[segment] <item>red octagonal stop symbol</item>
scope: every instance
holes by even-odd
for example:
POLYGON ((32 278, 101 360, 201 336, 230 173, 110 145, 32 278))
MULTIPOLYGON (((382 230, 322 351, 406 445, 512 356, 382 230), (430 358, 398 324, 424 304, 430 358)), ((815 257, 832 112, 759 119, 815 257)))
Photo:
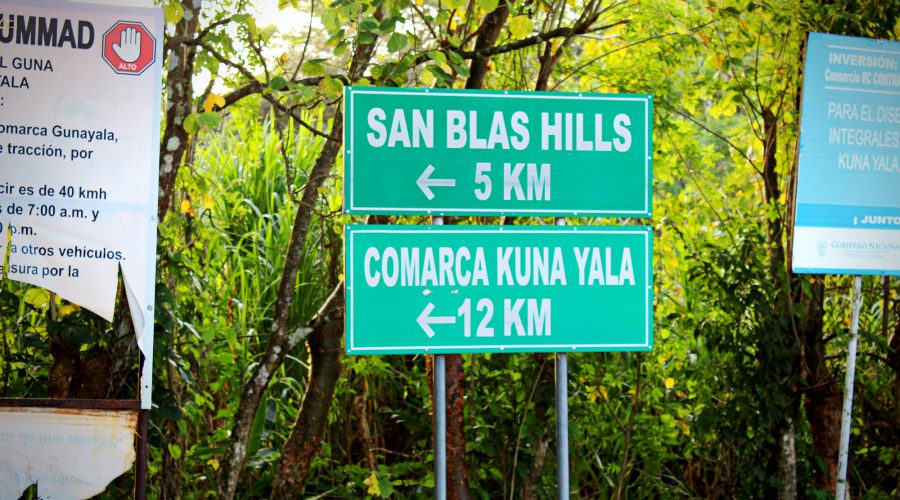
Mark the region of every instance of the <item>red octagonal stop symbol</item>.
POLYGON ((156 52, 155 48, 156 40, 142 23, 138 22, 119 21, 103 35, 102 44, 102 57, 117 74, 139 75, 154 63, 156 52))

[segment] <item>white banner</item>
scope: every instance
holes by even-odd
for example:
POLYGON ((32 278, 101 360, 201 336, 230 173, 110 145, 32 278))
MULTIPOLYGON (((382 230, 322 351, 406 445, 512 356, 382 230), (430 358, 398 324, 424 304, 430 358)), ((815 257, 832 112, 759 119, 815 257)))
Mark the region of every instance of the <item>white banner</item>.
POLYGON ((6 278, 41 286, 110 320, 113 316, 119 271, 121 267, 133 315, 140 348, 149 354, 152 318, 154 291, 162 51, 164 27, 162 10, 103 6, 63 2, 13 0, 0 6, 0 227, 0 252, 8 257, 3 269, 6 278))
POLYGON ((37 482, 39 498, 65 499, 88 498, 103 492, 110 482, 131 468, 135 460, 134 441, 138 410, 126 411, 54 409, 36 408, 4 408, 0 413, 0 498, 19 498, 23 491, 37 482))

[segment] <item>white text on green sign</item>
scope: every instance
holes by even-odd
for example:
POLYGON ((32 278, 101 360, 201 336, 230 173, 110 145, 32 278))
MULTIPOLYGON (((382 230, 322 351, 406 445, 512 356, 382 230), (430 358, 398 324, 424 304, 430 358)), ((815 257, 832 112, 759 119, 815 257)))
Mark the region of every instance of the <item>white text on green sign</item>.
POLYGON ((358 88, 347 88, 345 97, 348 125, 345 129, 345 209, 348 213, 495 214, 647 217, 650 213, 652 99, 646 95, 618 95, 358 88))
POLYGON ((346 226, 347 352, 353 354, 556 351, 638 351, 652 348, 652 312, 651 231, 644 227, 534 227, 346 226))

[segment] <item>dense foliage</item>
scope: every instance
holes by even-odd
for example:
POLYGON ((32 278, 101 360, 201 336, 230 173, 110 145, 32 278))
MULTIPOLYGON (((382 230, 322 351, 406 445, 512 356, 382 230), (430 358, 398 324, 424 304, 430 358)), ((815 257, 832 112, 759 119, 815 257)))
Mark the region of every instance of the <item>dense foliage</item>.
MULTIPOLYGON (((480 76, 482 88, 654 94, 654 217, 648 221, 578 220, 579 224, 650 224, 654 227, 655 345, 651 352, 569 355, 571 494, 576 497, 766 497, 792 488, 802 497, 831 497, 835 481, 820 443, 834 429, 817 418, 842 385, 850 319, 850 277, 789 274, 790 226, 805 32, 822 31, 894 39, 900 35, 900 6, 873 0, 770 2, 727 0, 524 1, 498 5, 497 0, 346 0, 280 1, 284 13, 302 11, 315 20, 285 33, 255 23, 251 1, 166 1, 170 49, 191 44, 189 76, 199 84, 187 97, 183 120, 167 122, 187 138, 174 176, 159 233, 154 399, 151 421, 150 492, 158 497, 277 496, 409 498, 431 496, 434 484, 429 360, 425 356, 343 357, 320 434, 313 458, 301 482, 282 486, 286 444, 304 420, 298 413, 320 389, 313 355, 333 291, 342 285, 343 224, 368 220, 342 215, 340 155, 327 161, 326 177, 313 173, 341 132, 341 90, 345 84, 462 88, 480 76), (234 459, 236 420, 249 407, 250 421, 235 492, 220 477, 234 459), (299 247, 293 300, 279 302, 293 243, 299 247), (268 379, 257 405, 248 405, 246 393, 262 369, 268 379), (297 218, 306 212, 309 227, 297 242, 297 218), (494 40, 483 40, 492 19, 502 22, 494 40), (274 371, 263 368, 273 351, 280 356, 274 371), (795 475, 784 475, 784 459, 793 460, 795 475), (797 446, 785 449, 785 435, 797 446)), ((552 354, 463 355, 463 414, 468 493, 479 498, 547 498, 556 495, 554 364, 552 354)), ((135 350, 122 351, 123 321, 110 325, 46 292, 4 279, 0 302, 3 336, 0 385, 1 397, 60 397, 53 384, 56 361, 74 349, 85 379, 103 385, 91 397, 134 397, 137 371, 135 350), (124 351, 134 363, 123 376, 112 368, 90 372, 91 360, 110 365, 124 351)), ((851 494, 881 499, 900 496, 900 290, 896 278, 864 277, 850 467, 851 494)), ((132 474, 111 484, 107 497, 125 496, 133 484, 132 474)), ((423 217, 380 219, 405 225, 428 223, 423 217)), ((450 222, 499 224, 501 219, 459 219, 450 222)), ((517 224, 552 224, 538 218, 501 221, 517 224)))

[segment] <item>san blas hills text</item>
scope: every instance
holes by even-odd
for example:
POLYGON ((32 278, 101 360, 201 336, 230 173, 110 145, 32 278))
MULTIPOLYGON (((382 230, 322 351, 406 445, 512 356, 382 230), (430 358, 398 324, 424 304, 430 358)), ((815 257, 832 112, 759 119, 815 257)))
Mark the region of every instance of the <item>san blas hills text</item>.
MULTIPOLYGON (((0 44, 47 47, 69 49, 86 50, 93 47, 95 39, 95 28, 89 21, 37 16, 27 16, 19 14, 0 14, 0 44)), ((30 86, 27 75, 6 74, 8 69, 37 72, 53 72, 52 60, 47 59, 20 57, 0 57, 0 88, 28 89, 30 86)))
MULTIPOLYGON (((631 118, 626 113, 619 113, 610 118, 600 113, 586 116, 582 113, 542 112, 540 116, 540 132, 541 150, 569 151, 628 152, 632 145, 631 118)), ((447 110, 445 118, 446 140, 444 144, 448 149, 490 150, 498 149, 523 151, 530 147, 532 134, 529 115, 524 110, 507 113, 500 111, 487 112, 454 110, 447 110)), ((430 109, 394 109, 390 118, 383 108, 374 107, 368 111, 367 123, 369 131, 365 136, 367 144, 374 148, 434 148, 435 130, 435 112, 430 109)))

